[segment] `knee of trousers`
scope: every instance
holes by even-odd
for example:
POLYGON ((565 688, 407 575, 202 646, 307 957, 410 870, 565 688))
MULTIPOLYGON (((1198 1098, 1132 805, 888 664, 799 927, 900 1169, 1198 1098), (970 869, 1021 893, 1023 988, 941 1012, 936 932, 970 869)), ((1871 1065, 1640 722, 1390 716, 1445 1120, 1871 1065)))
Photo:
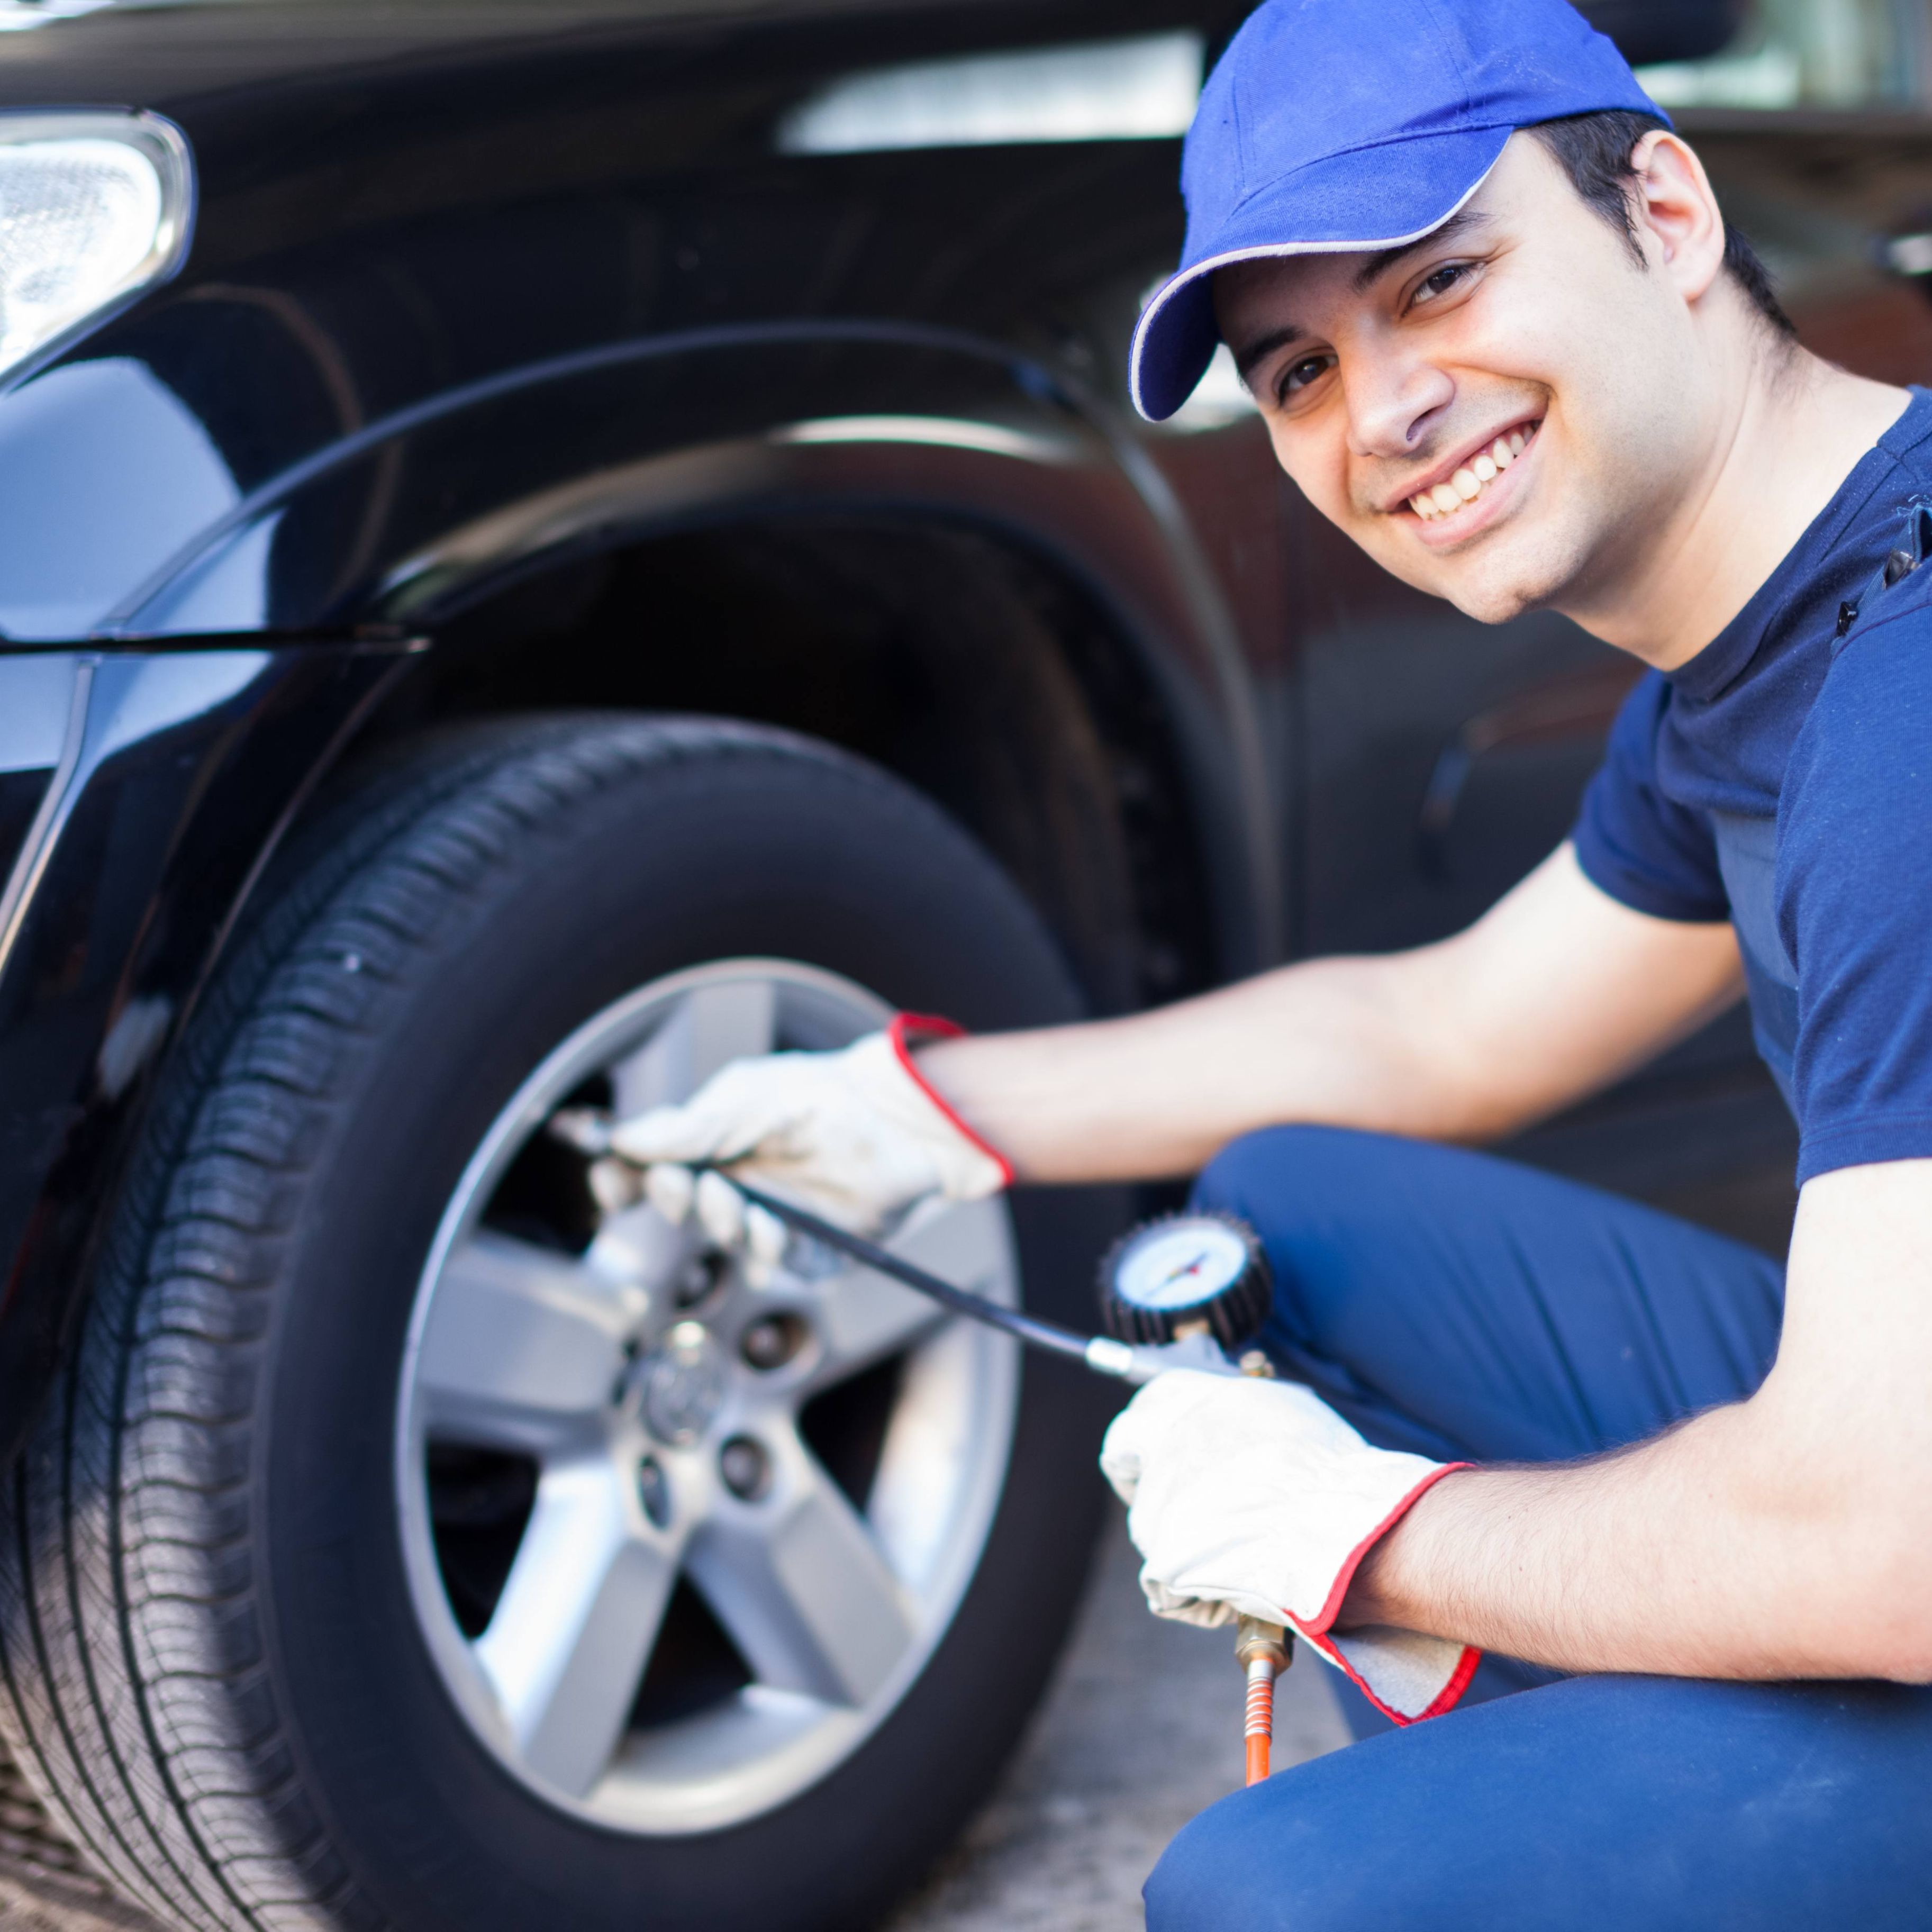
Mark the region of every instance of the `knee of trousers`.
POLYGON ((1221 1932, 1241 1922, 1235 1915, 1234 1894, 1246 1889, 1236 1875, 1243 1848, 1238 1836, 1216 1828, 1213 1808, 1186 1826, 1168 1846, 1142 1887, 1147 1932, 1221 1932))
POLYGON ((1317 1821, 1300 1816, 1282 1778, 1226 1797, 1192 1820, 1171 1842, 1143 1887, 1147 1932, 1335 1932, 1358 1923, 1345 1907, 1353 1886, 1340 1868, 1325 1880, 1323 1868, 1335 1859, 1334 1846, 1347 1842, 1346 1832, 1314 1829, 1317 1821), (1333 1891, 1332 1910, 1322 1901, 1333 1891))

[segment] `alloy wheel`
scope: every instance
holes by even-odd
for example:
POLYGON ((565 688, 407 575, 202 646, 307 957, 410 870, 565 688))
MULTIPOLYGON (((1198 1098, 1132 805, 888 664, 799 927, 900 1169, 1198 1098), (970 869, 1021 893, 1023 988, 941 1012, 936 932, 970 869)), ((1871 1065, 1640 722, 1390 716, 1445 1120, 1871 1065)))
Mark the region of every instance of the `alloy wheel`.
MULTIPOLYGON (((583 1160, 542 1131, 558 1106, 594 1101, 628 1112, 687 1096, 728 1060, 778 1049, 833 1048, 882 1023, 890 1010, 852 982, 788 961, 723 961, 652 982, 595 1017, 547 1058, 492 1124, 449 1202, 419 1283, 400 1390, 395 1436, 398 1503, 412 1606, 436 1667, 473 1731, 511 1772, 549 1802, 622 1830, 661 1835, 712 1830, 766 1813, 820 1780, 856 1750, 911 1686, 940 1642, 977 1564, 1006 1476, 1019 1370, 1010 1340, 946 1316, 911 1292, 800 1242, 767 1279, 642 1204, 608 1214, 596 1207, 583 1160)), ((993 1202, 921 1211, 890 1244, 949 1278, 1010 1303, 1018 1292, 1007 1210, 993 1202)))

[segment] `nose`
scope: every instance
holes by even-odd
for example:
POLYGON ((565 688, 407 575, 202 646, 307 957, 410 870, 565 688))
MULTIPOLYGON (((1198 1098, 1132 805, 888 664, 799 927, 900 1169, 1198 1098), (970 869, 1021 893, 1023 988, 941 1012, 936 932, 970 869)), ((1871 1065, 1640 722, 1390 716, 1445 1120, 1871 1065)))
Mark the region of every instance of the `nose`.
POLYGON ((1453 401, 1455 385, 1445 371, 1421 357, 1399 354, 1392 346, 1378 344, 1340 360, 1352 450, 1360 457, 1396 458, 1413 455, 1424 444, 1432 418, 1453 401))

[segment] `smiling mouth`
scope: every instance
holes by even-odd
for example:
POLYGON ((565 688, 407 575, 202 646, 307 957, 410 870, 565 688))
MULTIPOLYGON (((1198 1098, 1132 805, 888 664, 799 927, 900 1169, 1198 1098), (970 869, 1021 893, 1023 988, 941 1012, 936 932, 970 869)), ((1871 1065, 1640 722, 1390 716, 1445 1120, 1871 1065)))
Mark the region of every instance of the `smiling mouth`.
POLYGON ((1540 419, 1522 424, 1496 439, 1492 444, 1465 461, 1448 479, 1408 498, 1406 507, 1423 521, 1432 522, 1452 517, 1482 497, 1497 478, 1523 454, 1540 428, 1540 419))

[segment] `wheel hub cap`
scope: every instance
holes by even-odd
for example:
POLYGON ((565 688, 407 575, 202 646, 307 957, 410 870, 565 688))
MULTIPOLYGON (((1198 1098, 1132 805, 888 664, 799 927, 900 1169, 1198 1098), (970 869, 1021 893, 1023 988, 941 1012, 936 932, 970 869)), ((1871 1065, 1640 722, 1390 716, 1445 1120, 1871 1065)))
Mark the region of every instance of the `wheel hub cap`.
POLYGON ((700 1322, 686 1320, 675 1325, 659 1348, 638 1364, 643 1414, 647 1427, 660 1442, 670 1446, 686 1446, 700 1440, 716 1418, 726 1396, 725 1369, 722 1352, 707 1329, 700 1322))

